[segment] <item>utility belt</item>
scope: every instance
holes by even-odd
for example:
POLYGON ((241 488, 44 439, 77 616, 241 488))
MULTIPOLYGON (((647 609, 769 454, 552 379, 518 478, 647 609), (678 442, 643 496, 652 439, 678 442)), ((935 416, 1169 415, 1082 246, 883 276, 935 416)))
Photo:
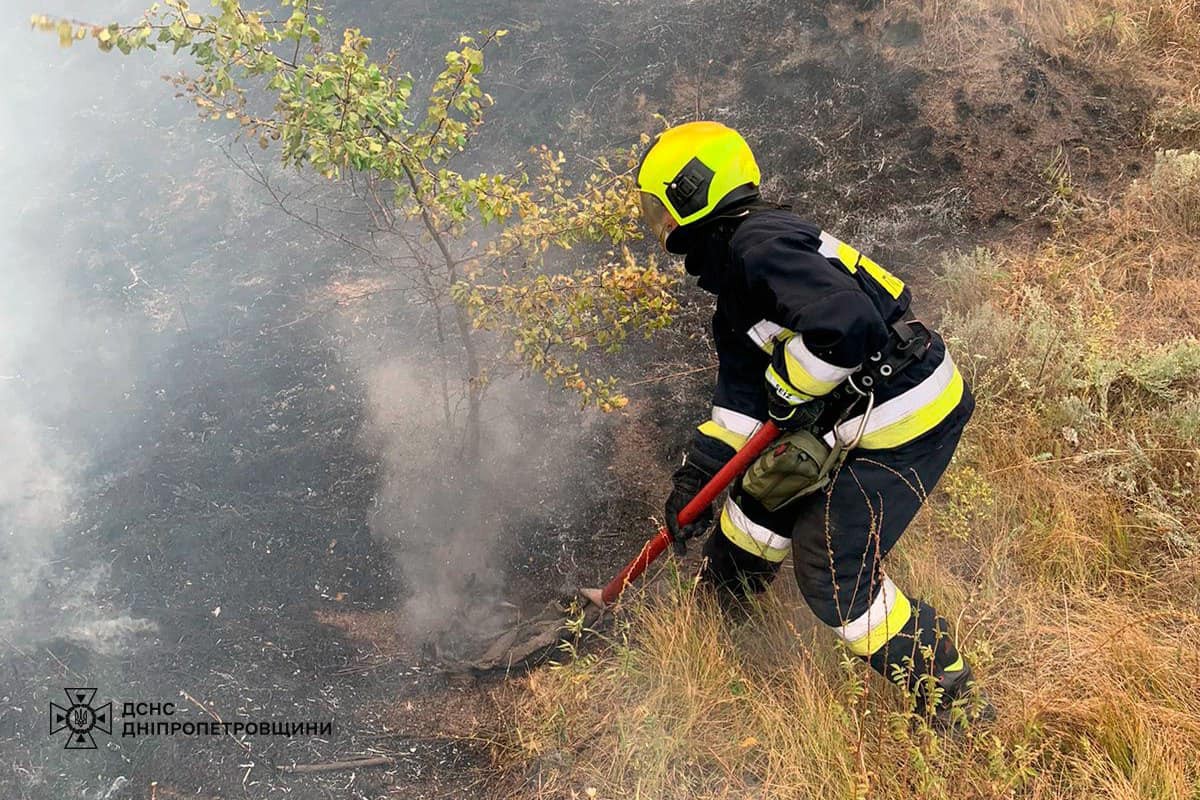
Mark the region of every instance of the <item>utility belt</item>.
POLYGON ((785 435, 771 448, 753 462, 742 478, 741 487, 769 511, 775 511, 793 501, 817 491, 829 483, 834 468, 843 454, 857 445, 874 405, 874 393, 916 363, 925 358, 933 343, 933 335, 924 324, 907 315, 891 325, 890 339, 880 351, 868 357, 864 365, 824 397, 815 399, 804 405, 810 416, 805 428, 785 435), (866 407, 859 435, 847 443, 837 437, 832 448, 821 437, 849 417, 852 410, 865 399, 866 407))
POLYGON ((903 318, 892 324, 890 337, 882 350, 870 356, 861 369, 847 378, 845 382, 856 394, 864 396, 901 373, 914 363, 923 360, 933 344, 933 335, 923 323, 913 318, 903 318))
POLYGON ((835 429, 836 425, 849 416, 851 410, 865 398, 872 407, 874 393, 897 377, 914 364, 925 358, 933 344, 933 335, 924 324, 907 314, 892 324, 889 339, 881 350, 869 356, 860 369, 851 375, 824 397, 811 402, 822 404, 819 409, 814 409, 813 422, 808 428, 819 435, 835 429))

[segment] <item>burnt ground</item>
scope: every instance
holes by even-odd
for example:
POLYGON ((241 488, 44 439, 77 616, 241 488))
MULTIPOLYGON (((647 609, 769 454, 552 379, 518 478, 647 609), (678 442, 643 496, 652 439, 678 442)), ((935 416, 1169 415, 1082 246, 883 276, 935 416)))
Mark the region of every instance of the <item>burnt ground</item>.
MULTIPOLYGON (((399 634, 399 609, 407 596, 404 549, 372 532, 388 478, 369 426, 369 369, 393 356, 413 322, 411 310, 392 294, 330 303, 332 285, 381 276, 268 207, 205 139, 214 131, 181 120, 162 139, 196 159, 172 180, 138 162, 136 140, 103 154, 120 168, 120 181, 80 171, 76 191, 86 212, 65 238, 79 266, 70 290, 108 318, 120 320, 131 353, 127 375, 92 374, 81 351, 79 392, 103 395, 103 411, 80 416, 69 402, 48 411, 60 439, 89 451, 77 503, 35 591, 0 641, 0 788, 11 797, 476 797, 493 785, 486 744, 472 737, 495 711, 486 690, 503 676, 465 681, 422 665, 419 644, 399 634), (67 686, 97 686, 102 699, 177 703, 176 720, 334 722, 328 737, 100 737, 97 752, 65 752, 45 734, 45 708, 67 686), (388 768, 291 776, 277 767, 377 754, 396 759, 388 768), (148 250, 155 238, 172 243, 169 259, 148 250), (111 208, 142 209, 135 218, 115 219, 111 208), (129 284, 131 262, 147 283, 129 284)), ((871 250, 918 284, 945 249, 1037 230, 1026 221, 1048 194, 1042 170, 1063 152, 1078 182, 1099 189, 1139 169, 1138 93, 1013 39, 966 70, 921 62, 921 25, 869 4, 736 2, 597 2, 469 4, 343 0, 328 12, 334 25, 360 25, 424 65, 458 33, 491 25, 513 29, 489 78, 498 101, 486 160, 499 163, 542 141, 580 153, 633 141, 658 112, 677 120, 701 112, 740 126, 757 149, 773 195, 871 250)), ((493 557, 507 581, 507 599, 536 604, 570 586, 604 579, 650 530, 677 445, 707 407, 707 299, 688 291, 679 327, 617 360, 635 401, 625 415, 597 420, 574 413, 569 400, 552 396, 511 423, 519 445, 539 445, 528 479, 484 523, 501 532, 493 557), (567 470, 552 455, 559 443, 576 453, 567 470)), ((180 112, 161 93, 152 100, 154 117, 179 121, 180 112)), ((44 388, 32 380, 22 389, 35 404, 44 388)), ((33 217, 30 231, 60 223, 33 217)))

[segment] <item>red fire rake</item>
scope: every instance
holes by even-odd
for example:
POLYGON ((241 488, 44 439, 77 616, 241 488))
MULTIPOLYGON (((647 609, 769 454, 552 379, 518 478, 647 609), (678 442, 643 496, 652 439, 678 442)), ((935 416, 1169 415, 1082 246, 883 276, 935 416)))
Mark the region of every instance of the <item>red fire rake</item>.
MULTIPOLYGON (((677 519, 680 527, 692 522, 775 440, 780 432, 773 422, 767 421, 694 497, 678 514, 677 519)), ((594 604, 602 608, 612 604, 630 583, 638 578, 673 542, 667 526, 663 526, 656 535, 643 545, 639 554, 624 566, 620 572, 602 589, 580 588, 580 594, 594 604)))

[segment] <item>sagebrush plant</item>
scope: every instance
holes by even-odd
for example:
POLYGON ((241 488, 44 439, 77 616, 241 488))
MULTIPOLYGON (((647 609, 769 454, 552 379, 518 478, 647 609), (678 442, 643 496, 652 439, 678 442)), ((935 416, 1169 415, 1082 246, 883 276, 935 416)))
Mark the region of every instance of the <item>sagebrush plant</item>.
POLYGON ((1145 215, 1157 223, 1159 235, 1192 237, 1200 236, 1200 152, 1187 152, 1176 150, 1158 151, 1151 174, 1145 182, 1139 185, 1139 190, 1135 195, 1145 215))
POLYGON ((976 251, 947 260, 933 289, 946 305, 942 328, 980 403, 944 484, 890 558, 889 574, 949 614, 963 647, 1000 711, 999 721, 951 741, 936 737, 910 715, 905 697, 844 652, 804 608, 785 571, 748 624, 730 625, 710 600, 685 580, 626 604, 608 645, 584 660, 533 675, 513 704, 512 728, 497 732, 499 764, 538 780, 515 791, 518 796, 628 798, 1162 798, 1196 800, 1200 791, 1200 454, 1195 437, 1200 379, 1196 297, 1200 296, 1200 233, 1180 210, 1198 190, 1195 152, 1162 152, 1154 169, 1113 203, 1089 202, 1073 209, 1049 240, 1030 250, 976 251))

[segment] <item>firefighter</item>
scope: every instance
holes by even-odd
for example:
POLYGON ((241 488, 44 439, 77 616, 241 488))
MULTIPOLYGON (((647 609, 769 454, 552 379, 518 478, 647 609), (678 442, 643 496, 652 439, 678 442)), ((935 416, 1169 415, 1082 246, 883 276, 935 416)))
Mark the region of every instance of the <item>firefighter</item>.
POLYGON ((940 336, 911 318, 909 287, 858 250, 759 195, 760 170, 743 136, 718 122, 702 121, 672 127, 653 139, 637 171, 642 220, 668 252, 685 256, 685 270, 716 298, 712 334, 719 363, 711 414, 695 431, 664 507, 671 533, 679 544, 705 533, 714 521, 712 507, 694 523, 680 528, 675 516, 766 419, 771 418, 786 434, 735 483, 703 548, 702 580, 730 598, 741 599, 765 590, 790 552, 800 591, 815 615, 876 671, 908 688, 919 713, 943 729, 958 729, 972 719, 993 716, 946 622, 929 604, 908 597, 885 573, 882 563, 948 465, 974 407, 973 397, 940 336))

